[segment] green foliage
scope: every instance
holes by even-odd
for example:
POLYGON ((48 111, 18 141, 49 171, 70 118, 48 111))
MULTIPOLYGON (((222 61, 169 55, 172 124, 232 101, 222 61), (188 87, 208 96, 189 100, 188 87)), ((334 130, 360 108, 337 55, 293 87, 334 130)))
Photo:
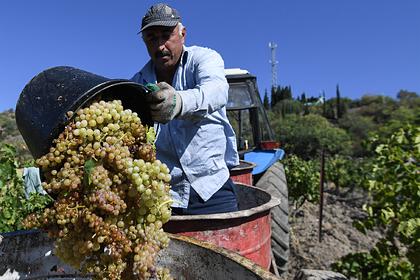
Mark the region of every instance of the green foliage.
POLYGON ((7 232, 22 229, 21 222, 29 213, 42 209, 51 202, 51 199, 47 196, 32 193, 27 201, 25 197, 24 192, 23 180, 18 174, 17 170, 21 165, 16 158, 16 148, 10 145, 0 143, 0 232, 7 232))
POLYGON ((340 186, 347 186, 347 185, 350 181, 349 169, 348 168, 349 162, 345 157, 338 155, 334 155, 336 156, 330 157, 326 160, 326 164, 325 173, 327 181, 330 181, 334 183, 336 190, 337 194, 339 191, 340 186))
POLYGON ((93 159, 89 159, 85 162, 84 167, 84 173, 83 182, 84 186, 90 186, 92 182, 92 179, 91 174, 93 170, 97 165, 97 161, 96 161, 93 159))
POLYGON ((413 92, 405 91, 406 90, 402 90, 397 94, 397 98, 399 99, 400 106, 403 106, 412 109, 417 109, 417 113, 420 106, 420 97, 417 93, 413 92))
POLYGON ((302 112, 303 110, 303 106, 301 102, 290 99, 285 99, 276 103, 276 105, 271 109, 275 112, 279 114, 284 118, 287 114, 298 114, 302 112))
POLYGON ((378 224, 386 226, 390 237, 398 237, 398 233, 403 235, 401 241, 410 246, 420 242, 420 226, 418 226, 414 232, 418 240, 412 238, 411 234, 406 237, 405 232, 400 230, 407 227, 408 223, 412 223, 412 219, 419 218, 420 192, 419 171, 420 149, 420 128, 416 128, 409 126, 404 129, 400 129, 383 143, 377 137, 372 140, 381 143, 375 147, 376 157, 374 163, 372 173, 372 179, 368 182, 370 191, 372 192, 373 202, 367 207, 368 211, 372 213, 369 218, 368 224, 378 224))
POLYGON ((306 161, 294 155, 290 155, 283 161, 284 167, 287 180, 289 198, 293 201, 295 205, 295 209, 299 208, 305 201, 313 202, 318 201, 319 197, 319 187, 320 179, 319 166, 316 161, 308 160, 306 161))
POLYGON ((352 155, 358 157, 362 157, 371 155, 366 149, 364 143, 371 133, 374 133, 377 129, 377 123, 376 125, 371 117, 361 116, 358 112, 349 112, 340 119, 338 123, 339 127, 347 131, 351 139, 352 145, 352 155))
POLYGON ((405 90, 401 90, 397 93, 397 97, 400 101, 404 102, 405 101, 408 103, 418 100, 419 98, 418 94, 416 92, 412 92, 405 90))
POLYGON ((337 192, 339 192, 339 188, 344 187, 348 188, 351 190, 357 187, 362 187, 364 182, 370 175, 368 171, 370 167, 370 160, 363 158, 353 158, 345 156, 339 155, 334 155, 326 159, 326 165, 325 172, 326 180, 334 183, 337 192))
POLYGON ((384 139, 376 137, 371 140, 376 154, 370 173, 370 177, 366 183, 373 199, 364 208, 368 215, 366 219, 358 223, 358 227, 364 230, 378 226, 384 228, 387 238, 383 240, 367 255, 351 255, 344 258, 337 266, 350 276, 357 276, 351 268, 357 266, 361 272, 379 270, 376 274, 363 274, 360 279, 418 279, 418 274, 414 274, 420 270, 420 220, 419 216, 420 194, 419 169, 420 151, 420 128, 408 126, 393 134, 390 138, 384 139), (377 278, 380 272, 382 278, 377 278))
POLYGON ((349 135, 343 130, 333 125, 326 119, 319 115, 310 114, 305 116, 295 115, 287 115, 284 119, 274 118, 271 120, 272 126, 280 142, 283 146, 287 154, 294 154, 304 159, 316 158, 320 153, 320 152, 323 147, 328 154, 350 154, 351 144, 349 135))
POLYGON ((397 109, 390 113, 389 120, 383 125, 378 128, 377 133, 382 138, 389 138, 393 134, 403 127, 407 125, 420 126, 420 106, 418 107, 401 106, 397 108, 397 109))
POLYGON ((415 93, 400 91, 400 100, 398 102, 388 97, 378 96, 365 96, 361 99, 348 104, 350 109, 347 112, 339 121, 339 126, 344 129, 350 134, 353 144, 353 155, 359 157, 368 156, 372 156, 365 144, 370 135, 378 134, 380 138, 388 138, 397 131, 408 124, 415 126, 420 126, 420 98, 415 93))
POLYGON ((332 267, 334 270, 339 271, 348 276, 353 276, 360 280, 366 280, 370 279, 381 280, 379 279, 388 280, 414 280, 419 279, 419 275, 416 272, 414 265, 407 260, 399 251, 398 249, 384 239, 381 239, 373 249, 368 252, 350 254, 344 257, 338 262, 333 264, 332 267))
POLYGON ((371 117, 374 122, 378 124, 383 124, 389 120, 392 112, 397 109, 399 104, 395 100, 390 97, 385 96, 381 95, 365 95, 359 100, 353 101, 353 106, 357 107, 357 111, 360 115, 364 116, 371 117))

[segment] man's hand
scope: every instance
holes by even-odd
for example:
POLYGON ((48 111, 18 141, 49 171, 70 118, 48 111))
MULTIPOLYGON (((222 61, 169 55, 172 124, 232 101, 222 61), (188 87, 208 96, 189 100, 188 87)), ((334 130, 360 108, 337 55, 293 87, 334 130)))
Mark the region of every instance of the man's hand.
POLYGON ((165 82, 161 82, 157 84, 160 89, 159 91, 153 92, 146 96, 146 100, 149 104, 151 112, 152 119, 157 122, 162 123, 166 123, 176 117, 180 113, 182 104, 181 100, 181 96, 176 92, 174 88, 165 82))

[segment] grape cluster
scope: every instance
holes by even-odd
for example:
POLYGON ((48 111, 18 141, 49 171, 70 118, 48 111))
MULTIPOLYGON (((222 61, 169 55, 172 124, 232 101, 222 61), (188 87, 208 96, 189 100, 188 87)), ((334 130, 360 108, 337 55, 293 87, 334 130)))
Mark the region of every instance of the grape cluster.
POLYGON ((159 251, 168 245, 169 239, 161 226, 170 219, 171 213, 170 205, 172 201, 169 194, 171 176, 168 167, 156 158, 153 129, 143 125, 137 113, 123 107, 120 100, 96 102, 73 113, 68 113, 72 120, 54 142, 48 153, 36 160, 42 171, 45 179, 42 184, 44 188, 55 200, 54 205, 45 209, 42 213, 33 213, 24 220, 25 228, 40 228, 46 230, 55 240, 55 254, 69 264, 85 273, 92 274, 95 279, 147 279, 151 277, 159 279, 171 279, 167 269, 154 266, 159 251))

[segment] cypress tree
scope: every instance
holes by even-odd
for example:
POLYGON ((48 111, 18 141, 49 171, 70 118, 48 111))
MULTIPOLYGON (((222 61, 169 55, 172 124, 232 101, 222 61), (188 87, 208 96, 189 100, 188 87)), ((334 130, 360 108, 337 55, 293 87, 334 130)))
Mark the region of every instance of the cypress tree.
POLYGON ((272 87, 271 90, 271 108, 275 108, 274 107, 276 104, 278 100, 278 98, 277 89, 274 87, 272 87))
POLYGON ((267 89, 265 89, 265 92, 263 101, 263 105, 266 110, 269 110, 270 106, 269 102, 267 89))
POLYGON ((337 115, 337 119, 341 118, 342 113, 341 111, 340 104, 341 106, 340 101, 340 93, 339 86, 337 83, 336 90, 336 107, 337 115))
POLYGON ((304 91, 301 95, 300 101, 303 103, 306 103, 306 95, 304 91))

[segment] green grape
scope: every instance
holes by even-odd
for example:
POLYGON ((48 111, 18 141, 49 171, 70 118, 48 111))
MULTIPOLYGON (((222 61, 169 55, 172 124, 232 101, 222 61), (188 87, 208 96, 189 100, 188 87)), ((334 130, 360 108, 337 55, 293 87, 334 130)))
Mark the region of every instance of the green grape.
POLYGON ((157 159, 154 144, 155 135, 153 129, 144 126, 136 113, 124 108, 119 100, 95 102, 74 112, 69 112, 74 118, 54 141, 48 153, 40 157, 36 162, 46 176, 42 186, 55 200, 54 205, 40 213, 28 215, 24 221, 25 228, 41 228, 47 231, 50 237, 55 238, 55 252, 63 261, 85 273, 92 273, 95 279, 147 279, 151 277, 159 279, 171 279, 167 269, 156 267, 155 263, 158 252, 168 246, 169 238, 162 229, 163 224, 171 217, 169 188, 170 176, 168 167, 157 159))

